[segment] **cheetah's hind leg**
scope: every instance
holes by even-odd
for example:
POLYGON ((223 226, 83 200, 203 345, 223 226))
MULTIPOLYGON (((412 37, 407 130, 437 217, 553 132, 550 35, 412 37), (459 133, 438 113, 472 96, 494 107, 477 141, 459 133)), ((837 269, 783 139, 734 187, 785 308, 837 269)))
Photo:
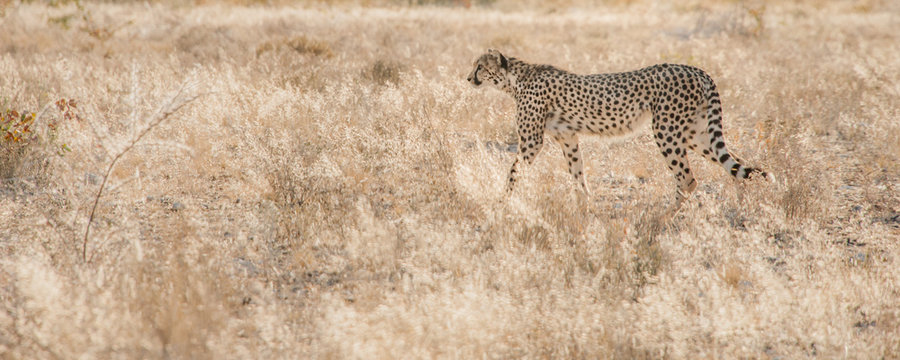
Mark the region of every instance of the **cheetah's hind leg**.
POLYGON ((667 134, 659 124, 668 123, 668 119, 663 115, 655 115, 654 122, 654 137, 661 153, 665 160, 666 164, 675 177, 678 187, 675 197, 675 208, 679 209, 683 203, 697 187, 697 183, 692 174, 686 152, 687 148, 683 139, 678 138, 678 133, 682 136, 687 136, 682 131, 675 134, 667 134))

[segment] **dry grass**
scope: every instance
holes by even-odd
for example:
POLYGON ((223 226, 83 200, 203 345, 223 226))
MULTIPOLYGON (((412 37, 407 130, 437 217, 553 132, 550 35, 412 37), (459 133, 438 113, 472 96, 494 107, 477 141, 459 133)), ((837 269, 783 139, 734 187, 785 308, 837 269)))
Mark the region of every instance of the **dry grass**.
POLYGON ((61 98, 78 100, 77 120, 50 108, 34 126, 58 123, 57 131, 0 158, 0 355, 11 358, 900 358, 900 161, 900 101, 900 66, 895 3, 887 1, 796 2, 691 2, 675 5, 623 0, 593 7, 577 1, 536 2, 524 12, 508 12, 516 3, 498 0, 483 7, 358 7, 354 4, 266 6, 257 2, 126 4, 61 2, 50 4, 0 2, 0 107, 36 113, 61 98), (675 186, 648 134, 620 143, 585 140, 587 174, 595 195, 581 200, 554 143, 524 172, 518 189, 508 200, 502 196, 514 130, 512 101, 497 91, 470 89, 464 78, 474 57, 491 45, 508 54, 585 73, 621 71, 668 60, 701 66, 717 79, 725 107, 726 135, 735 154, 776 174, 779 183, 740 183, 699 157, 692 158, 701 186, 674 218, 660 210, 671 201, 675 186), (91 262, 81 261, 81 241, 102 174, 161 104, 188 78, 199 82, 204 95, 159 124, 116 163, 97 208, 87 249, 91 262))

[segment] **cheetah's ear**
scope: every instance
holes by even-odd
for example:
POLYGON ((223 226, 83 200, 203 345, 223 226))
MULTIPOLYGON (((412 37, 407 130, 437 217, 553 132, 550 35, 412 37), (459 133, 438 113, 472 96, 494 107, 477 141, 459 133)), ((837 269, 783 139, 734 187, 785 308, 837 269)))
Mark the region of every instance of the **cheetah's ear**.
POLYGON ((498 57, 499 57, 501 68, 505 69, 503 70, 508 70, 509 67, 508 60, 504 55, 498 52, 497 53, 498 57))
POLYGON ((493 49, 488 49, 488 54, 493 55, 497 57, 501 67, 505 70, 508 70, 508 59, 501 53, 497 50, 493 49))

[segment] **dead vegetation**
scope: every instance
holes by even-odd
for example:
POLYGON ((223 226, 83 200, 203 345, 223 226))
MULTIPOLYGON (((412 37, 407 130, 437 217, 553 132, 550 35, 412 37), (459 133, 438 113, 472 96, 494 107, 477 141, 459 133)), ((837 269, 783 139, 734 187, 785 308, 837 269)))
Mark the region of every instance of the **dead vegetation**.
POLYGON ((900 358, 900 272, 896 271, 900 244, 900 127, 896 123, 900 78, 892 2, 693 2, 682 6, 622 0, 598 6, 578 1, 498 2, 424 2, 422 7, 388 1, 293 4, 253 1, 140 3, 0 2, 0 125, 0 177, 0 354, 12 358, 861 358, 900 358), (474 56, 495 45, 518 57, 584 73, 621 71, 668 60, 702 66, 717 80, 723 100, 726 138, 736 154, 775 173, 778 183, 735 182, 719 167, 692 157, 700 186, 678 215, 665 213, 674 185, 648 134, 615 144, 585 139, 586 174, 595 195, 580 199, 556 144, 549 143, 508 199, 501 192, 515 149, 512 101, 498 91, 472 90, 464 80, 474 56), (199 82, 205 94, 149 128, 146 121, 187 78, 199 82), (91 241, 81 246, 88 225, 91 241))

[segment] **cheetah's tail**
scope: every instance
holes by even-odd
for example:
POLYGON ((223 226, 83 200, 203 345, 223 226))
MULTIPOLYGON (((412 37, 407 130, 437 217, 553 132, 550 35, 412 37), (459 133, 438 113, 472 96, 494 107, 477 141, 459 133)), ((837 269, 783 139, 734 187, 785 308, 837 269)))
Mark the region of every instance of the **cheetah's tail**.
POLYGON ((722 165, 734 177, 740 179, 755 178, 759 176, 774 182, 774 177, 761 169, 742 165, 740 160, 732 156, 728 151, 725 144, 722 128, 722 117, 721 104, 715 84, 710 80, 708 92, 708 100, 707 115, 708 123, 706 128, 709 138, 709 150, 711 158, 722 165))

